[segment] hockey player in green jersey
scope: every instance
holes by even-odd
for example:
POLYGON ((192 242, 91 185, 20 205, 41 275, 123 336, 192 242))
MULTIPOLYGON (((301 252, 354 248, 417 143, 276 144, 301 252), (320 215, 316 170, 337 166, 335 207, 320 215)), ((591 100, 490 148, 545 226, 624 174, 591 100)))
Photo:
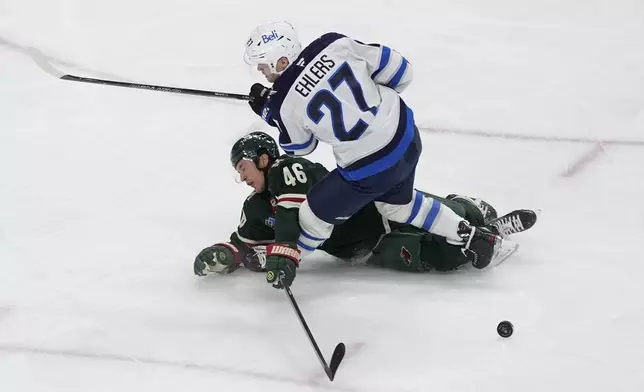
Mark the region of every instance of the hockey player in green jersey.
MULTIPOLYGON (((209 272, 230 273, 242 265, 254 271, 267 271, 267 281, 280 289, 282 281, 289 286, 293 281, 301 258, 315 249, 307 245, 307 237, 302 235, 299 224, 300 205, 306 198, 307 192, 329 172, 325 167, 302 158, 280 155, 277 145, 271 136, 262 132, 254 132, 236 141, 231 152, 231 163, 245 183, 255 189, 244 202, 239 226, 227 242, 217 243, 202 250, 194 261, 194 273, 203 276, 209 272), (282 277, 281 282, 276 278, 279 273, 282 277)), ((393 269, 414 272, 434 270, 451 270, 465 264, 489 265, 492 260, 480 260, 480 255, 462 243, 452 244, 447 239, 409 225, 388 221, 382 217, 373 203, 369 203, 341 224, 335 226, 330 237, 317 248, 345 261, 367 256, 367 264, 393 269)), ((487 226, 504 236, 527 230, 535 223, 536 215, 531 210, 517 210, 499 219, 493 207, 483 201, 457 195, 442 198, 424 193, 437 199, 475 226, 487 226)), ((517 249, 513 245, 504 253, 495 255, 499 261, 505 255, 517 249)))

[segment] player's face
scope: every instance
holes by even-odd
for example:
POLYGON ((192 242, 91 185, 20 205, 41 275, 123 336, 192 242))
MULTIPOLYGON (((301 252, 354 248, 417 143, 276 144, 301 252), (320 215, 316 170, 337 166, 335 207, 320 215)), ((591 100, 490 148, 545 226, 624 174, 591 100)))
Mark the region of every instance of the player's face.
POLYGON ((285 57, 281 57, 277 62, 275 68, 277 72, 273 74, 270 67, 268 64, 258 64, 257 69, 259 71, 264 75, 268 82, 273 83, 279 78, 281 72, 282 72, 287 68, 289 64, 289 60, 285 57))
POLYGON ((237 164, 236 169, 240 176, 241 181, 243 181, 249 186, 253 188, 258 193, 264 192, 265 186, 265 178, 263 172, 256 167, 253 161, 245 159, 241 159, 237 164))
POLYGON ((257 70, 262 73, 267 80, 268 82, 273 83, 276 81, 279 76, 278 74, 274 73, 272 73, 269 65, 267 64, 258 64, 257 66, 257 70))

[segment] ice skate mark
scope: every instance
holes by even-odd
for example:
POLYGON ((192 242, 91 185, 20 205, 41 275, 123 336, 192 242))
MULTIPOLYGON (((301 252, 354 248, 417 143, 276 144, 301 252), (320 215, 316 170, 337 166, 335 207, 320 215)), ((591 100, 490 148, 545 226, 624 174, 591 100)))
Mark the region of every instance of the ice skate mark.
POLYGON ((0 37, 0 45, 8 46, 8 47, 13 49, 16 50, 21 50, 21 47, 0 37))
POLYGON ((419 130, 430 133, 438 133, 458 135, 513 140, 551 142, 564 142, 571 143, 594 144, 598 143, 603 145, 644 146, 644 140, 603 140, 584 138, 547 136, 518 134, 490 131, 443 128, 418 126, 419 130))
POLYGON ((1 307, 0 305, 0 326, 4 320, 7 316, 10 311, 10 308, 6 307, 1 307))
POLYGON ((131 356, 120 354, 105 354, 62 349, 47 349, 22 346, 0 345, 0 352, 19 353, 25 354, 42 355, 75 359, 87 359, 108 361, 131 362, 144 365, 155 366, 160 366, 189 369, 205 372, 231 374, 246 378, 276 382, 281 382, 306 387, 310 387, 322 390, 350 392, 361 392, 365 390, 337 386, 328 382, 308 382, 297 378, 272 374, 268 374, 250 370, 242 370, 237 368, 218 365, 202 364, 180 361, 131 356))
POLYGON ((49 63, 52 62, 67 67, 86 72, 90 72, 94 75, 106 78, 118 78, 118 76, 103 72, 90 70, 73 63, 53 58, 44 54, 39 50, 31 47, 23 46, 0 37, 0 44, 8 47, 13 50, 20 52, 26 55, 40 68, 47 73, 57 78, 65 75, 52 67, 49 63))
POLYGON ((567 178, 573 177, 580 172, 591 163, 606 153, 605 149, 602 143, 596 143, 592 149, 585 154, 580 157, 571 165, 566 168, 559 176, 567 178))

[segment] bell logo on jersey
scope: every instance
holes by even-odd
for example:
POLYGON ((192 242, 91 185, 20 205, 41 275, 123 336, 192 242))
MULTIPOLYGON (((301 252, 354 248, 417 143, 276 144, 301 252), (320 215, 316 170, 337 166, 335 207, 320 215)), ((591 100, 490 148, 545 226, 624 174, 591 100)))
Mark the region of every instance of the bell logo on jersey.
POLYGON ((279 38, 279 37, 278 33, 274 30, 270 33, 272 34, 266 34, 262 35, 262 37, 263 43, 268 43, 279 38))

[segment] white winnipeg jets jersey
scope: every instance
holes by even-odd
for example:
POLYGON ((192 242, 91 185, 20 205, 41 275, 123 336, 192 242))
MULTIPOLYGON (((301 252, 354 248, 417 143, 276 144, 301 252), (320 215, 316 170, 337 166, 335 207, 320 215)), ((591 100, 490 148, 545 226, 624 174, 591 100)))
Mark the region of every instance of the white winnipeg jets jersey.
POLYGON ((415 126, 412 113, 399 96, 412 80, 412 65, 401 55, 388 47, 379 45, 366 45, 340 34, 328 33, 311 43, 274 84, 272 93, 262 113, 265 120, 280 130, 280 145, 287 153, 295 155, 307 155, 315 149, 319 141, 331 145, 341 174, 349 180, 358 180, 387 169, 400 159, 413 138, 415 126))

